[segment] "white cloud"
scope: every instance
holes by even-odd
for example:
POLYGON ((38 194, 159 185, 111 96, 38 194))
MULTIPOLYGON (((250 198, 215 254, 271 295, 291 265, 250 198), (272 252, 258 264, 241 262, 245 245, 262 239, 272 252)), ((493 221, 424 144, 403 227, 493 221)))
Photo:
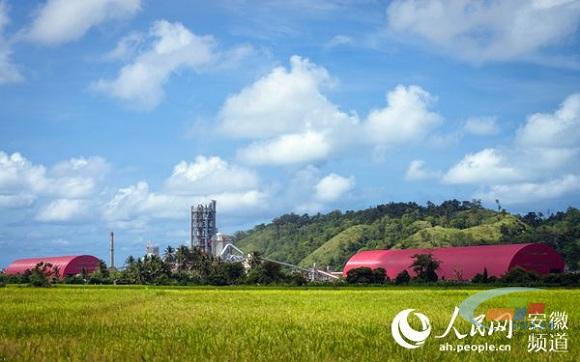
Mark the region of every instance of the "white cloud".
POLYGON ((407 86, 399 85, 387 94, 385 107, 372 110, 366 120, 361 120, 355 112, 345 113, 322 93, 323 88, 335 83, 326 70, 299 56, 291 56, 289 69, 277 66, 271 72, 227 99, 218 115, 221 132, 232 137, 249 139, 255 141, 238 152, 240 159, 248 163, 281 165, 296 163, 306 163, 321 160, 352 146, 385 146, 404 145, 421 140, 443 120, 439 115, 428 109, 436 99, 420 87, 413 85, 407 86))
POLYGON ((490 200, 499 199, 506 204, 514 204, 561 197, 572 192, 578 192, 580 143, 580 94, 575 93, 567 97, 557 110, 552 113, 538 113, 530 115, 516 133, 513 144, 503 147, 501 152, 498 148, 488 148, 476 153, 467 155, 444 175, 443 179, 446 183, 483 185, 475 196, 490 200))
POLYGON ((329 40, 325 46, 327 48, 332 48, 340 46, 349 45, 353 44, 353 40, 352 37, 340 34, 335 36, 330 40, 329 40))
POLYGON ((324 135, 316 132, 309 131, 302 134, 291 134, 283 135, 267 141, 256 142, 243 149, 238 152, 238 157, 242 160, 250 164, 260 165, 264 164, 279 165, 310 162, 327 158, 331 150, 331 145, 324 135))
POLYGON ((548 48, 553 48, 560 45, 576 32, 580 19, 580 2, 572 0, 552 1, 548 0, 518 1, 506 1, 498 0, 473 2, 468 0, 453 1, 437 0, 412 1, 398 0, 390 3, 387 10, 389 29, 398 34, 408 34, 423 40, 442 50, 460 58, 476 63, 517 59, 532 59, 548 48))
POLYGON ((335 205, 340 204, 344 205, 341 199, 354 189, 356 181, 354 176, 345 177, 335 173, 323 174, 320 169, 312 165, 307 165, 294 173, 287 184, 284 185, 282 190, 276 193, 276 205, 285 212, 290 209, 294 212, 301 213, 312 213, 322 212, 335 205))
POLYGON ((40 165, 36 165, 30 162, 19 153, 14 153, 10 155, 0 151, 0 208, 31 206, 37 198, 42 197, 68 199, 80 199, 87 198, 93 195, 98 184, 108 171, 109 167, 105 160, 99 157, 82 158, 74 158, 61 162, 50 168, 40 165))
MULTIPOLYGON (((134 57, 130 63, 121 68, 117 77, 112 80, 100 80, 93 84, 92 88, 107 95, 130 103, 144 109, 152 109, 160 103, 164 94, 163 86, 172 74, 184 67, 198 71, 214 62, 217 56, 214 49, 217 44, 212 36, 199 36, 193 33, 180 23, 171 23, 164 20, 154 22, 148 36, 149 45, 146 50, 134 57)), ((117 56, 126 55, 126 50, 119 50, 126 38, 124 38, 113 53, 117 56)))
POLYGON ((353 122, 348 115, 342 112, 322 94, 320 88, 332 85, 333 81, 326 70, 298 56, 292 56, 290 60, 290 70, 283 67, 276 67, 268 74, 242 90, 237 94, 229 97, 221 109, 219 116, 221 130, 230 136, 248 138, 263 138, 303 131, 308 128, 333 128, 353 122))
POLYGON ((387 107, 370 111, 366 125, 368 138, 378 144, 392 145, 395 144, 403 144, 416 141, 423 138, 437 125, 443 120, 438 114, 428 111, 429 106, 435 99, 427 92, 420 87, 411 85, 407 87, 399 85, 387 94, 387 107))
POLYGON ((510 182, 519 179, 521 176, 515 168, 507 163, 509 162, 504 155, 496 149, 488 148, 476 153, 466 155, 461 161, 454 166, 444 175, 443 180, 448 183, 461 184, 467 183, 486 184, 501 182, 510 182))
POLYGON ((316 192, 315 197, 318 201, 325 202, 330 202, 338 200, 342 196, 353 188, 355 183, 354 177, 347 178, 333 173, 328 175, 322 179, 316 184, 315 188, 316 192))
POLYGON ((143 181, 131 186, 119 189, 114 195, 110 201, 105 204, 102 210, 103 219, 119 227, 132 227, 143 224, 152 219, 182 219, 187 218, 187 211, 191 205, 217 200, 220 212, 226 215, 237 215, 246 216, 251 208, 255 212, 266 209, 269 195, 266 191, 261 190, 259 177, 252 171, 226 162, 218 157, 210 157, 198 156, 194 162, 190 163, 183 161, 174 166, 173 172, 166 180, 162 189, 158 191, 151 191, 148 182, 143 181))
POLYGON ((36 196, 32 194, 22 193, 17 194, 7 194, 9 195, 0 194, 0 208, 14 208, 29 207, 34 203, 36 196))
POLYGON ((259 179, 256 173, 248 169, 229 164, 225 161, 218 157, 212 157, 198 156, 193 164, 183 161, 175 165, 172 175, 166 180, 165 184, 166 190, 171 191, 172 193, 185 195, 217 193, 227 191, 234 191, 245 190, 257 187, 259 183, 259 179))
POLYGON ((189 207, 199 203, 207 203, 211 200, 217 201, 221 215, 239 215, 246 216, 249 210, 261 210, 266 206, 268 199, 267 193, 259 190, 248 190, 233 192, 225 192, 203 195, 199 194, 183 195, 166 192, 152 192, 146 182, 142 181, 134 185, 119 189, 110 201, 103 206, 103 218, 110 223, 122 227, 129 227, 142 224, 148 220, 155 219, 186 219, 189 207))
POLYGON ((47 45, 56 45, 78 40, 83 36, 92 28, 104 22, 113 20, 124 19, 136 14, 141 9, 141 0, 48 0, 39 10, 37 15, 30 28, 26 31, 25 38, 30 41, 36 42, 47 45))
POLYGON ((495 117, 480 117, 478 118, 471 118, 467 120, 464 126, 464 131, 470 134, 481 136, 492 135, 499 133, 499 126, 497 125, 497 121, 495 117))
POLYGON ((553 113, 538 113, 530 115, 523 126, 518 130, 517 137, 517 142, 521 145, 527 147, 580 147, 580 93, 575 93, 566 98, 559 109, 553 113))
POLYGON ((441 176, 441 172, 437 171, 430 170, 425 167, 425 162, 421 160, 414 160, 410 163, 406 172, 405 179, 411 181, 416 181, 430 179, 438 178, 441 176))
POLYGON ((82 218, 86 216, 89 206, 87 200, 73 199, 58 199, 53 201, 41 208, 36 216, 36 220, 43 222, 62 222, 82 219, 82 218))
POLYGON ((132 58, 139 52, 140 48, 146 40, 146 36, 141 33, 135 32, 123 37, 119 40, 116 47, 105 55, 104 59, 113 61, 114 60, 128 61, 132 58))
POLYGON ((10 155, 0 151, 0 191, 5 194, 17 194, 25 191, 35 194, 44 190, 47 188, 46 171, 45 166, 33 165, 19 153, 14 153, 10 155))
POLYGON ((12 51, 10 42, 4 38, 4 28, 9 24, 10 20, 8 17, 8 12, 6 3, 4 1, 0 1, 0 85, 4 84, 20 82, 23 78, 17 66, 12 61, 12 51))
POLYGON ((492 201, 498 199, 503 203, 508 204, 514 204, 529 203, 539 201, 559 198, 571 193, 580 191, 580 177, 572 174, 553 179, 542 182, 528 182, 509 185, 492 185, 489 191, 477 194, 476 197, 482 199, 492 201))

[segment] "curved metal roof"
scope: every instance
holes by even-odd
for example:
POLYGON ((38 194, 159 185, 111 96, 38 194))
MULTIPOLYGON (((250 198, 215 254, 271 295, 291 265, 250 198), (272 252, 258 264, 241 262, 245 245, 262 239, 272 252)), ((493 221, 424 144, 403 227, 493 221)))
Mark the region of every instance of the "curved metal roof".
POLYGON ((49 263, 58 268, 60 276, 63 277, 69 275, 75 275, 81 273, 83 268, 90 273, 97 269, 100 262, 98 258, 90 255, 82 255, 78 256, 67 256, 43 257, 20 259, 13 261, 6 270, 6 274, 21 274, 28 270, 33 269, 39 262, 49 263))
POLYGON ((469 280, 486 268, 489 276, 499 277, 516 266, 542 274, 557 270, 563 271, 565 263, 561 256, 549 245, 538 243, 530 244, 511 244, 453 247, 426 249, 399 249, 362 251, 352 256, 346 264, 343 273, 345 277, 350 269, 362 267, 369 267, 373 269, 381 267, 385 270, 389 278, 393 278, 406 269, 412 277, 415 272, 409 267, 413 262, 413 254, 432 254, 434 258, 440 261, 440 266, 437 272, 440 279, 453 280, 469 280))

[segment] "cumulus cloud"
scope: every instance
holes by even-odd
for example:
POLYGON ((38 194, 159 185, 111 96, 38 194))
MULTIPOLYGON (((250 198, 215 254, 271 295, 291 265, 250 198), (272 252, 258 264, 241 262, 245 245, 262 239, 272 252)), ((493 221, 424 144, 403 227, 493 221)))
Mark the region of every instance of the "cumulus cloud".
POLYGON ((578 191, 580 143, 580 95, 576 93, 569 96, 563 101, 559 108, 552 113, 538 113, 528 116, 516 133, 513 144, 500 148, 488 148, 478 152, 466 155, 460 162, 450 168, 444 176, 442 181, 455 184, 473 184, 483 186, 477 196, 486 199, 498 198, 507 204, 529 201, 561 197, 566 194, 578 191))
POLYGON ((476 198, 487 200, 494 200, 498 199, 507 204, 518 204, 559 198, 574 192, 580 191, 580 176, 571 174, 542 182, 527 182, 508 185, 492 185, 489 191, 477 193, 476 198))
POLYGON ((9 23, 7 4, 3 1, 0 1, 0 85, 4 84, 20 82, 23 78, 17 66, 12 62, 12 54, 11 43, 4 37, 4 29, 9 23))
POLYGON ((308 131, 302 134, 292 134, 282 135, 273 139, 254 143, 238 152, 238 157, 242 160, 248 163, 258 165, 268 164, 273 165, 282 165, 315 161, 324 159, 328 157, 331 150, 331 144, 322 133, 308 131))
MULTIPOLYGON (((202 67, 207 66, 216 59, 215 49, 216 43, 212 36, 199 36, 193 33, 179 22, 171 23, 164 20, 154 22, 147 37, 148 45, 144 51, 134 56, 129 63, 122 67, 115 79, 109 80, 101 79, 93 84, 92 88, 106 95, 117 98, 144 109, 151 109, 157 106, 162 100, 164 93, 163 87, 171 75, 177 71, 184 68, 200 71, 202 67)), ((113 52, 113 56, 121 57, 127 55, 127 41, 125 37, 113 52)))
POLYGON ((261 189, 259 177, 251 170, 230 164, 218 157, 212 157, 198 156, 195 161, 190 163, 183 161, 175 166, 171 175, 165 180, 163 188, 157 191, 151 190, 149 184, 144 181, 117 190, 110 201, 105 204, 102 211, 103 218, 110 223, 122 227, 132 227, 153 219, 182 219, 186 217, 189 206, 199 203, 206 203, 213 199, 219 203, 220 211, 227 215, 244 215, 250 207, 255 210, 263 210, 267 205, 268 193, 261 189))
POLYGON ((489 148, 476 153, 466 155, 461 161, 454 166, 444 175, 443 179, 445 182, 458 184, 469 183, 477 183, 486 184, 500 182, 508 182, 516 180, 521 177, 515 168, 511 166, 505 156, 498 150, 489 148))
POLYGON ((326 69, 322 68, 299 56, 291 56, 290 61, 290 70, 283 67, 276 67, 268 74, 242 90, 238 93, 229 97, 221 109, 219 116, 221 130, 228 135, 243 138, 263 138, 302 131, 308 128, 332 128, 351 123, 352 119, 333 104, 321 93, 321 88, 331 86, 333 81, 326 69))
POLYGON ((36 216, 36 220, 43 222, 62 222, 82 219, 88 212, 89 203, 85 200, 77 199, 56 199, 40 209, 36 216))
POLYGON ((538 113, 530 115, 523 126, 518 130, 517 137, 517 142, 521 145, 527 147, 547 147, 551 148, 556 147, 580 147, 580 93, 575 93, 566 98, 557 111, 553 113, 538 113))
POLYGON ((212 157, 198 156, 193 163, 182 161, 175 166, 172 175, 166 180, 165 185, 166 189, 176 194, 192 195, 193 194, 205 194, 228 191, 234 191, 245 190, 257 187, 259 184, 259 178, 254 171, 234 165, 232 165, 218 157, 212 157))
POLYGON ((497 124, 497 119, 494 117, 480 117, 478 118, 471 118, 467 120, 464 126, 464 131, 470 134, 481 136, 493 135, 499 133, 499 127, 497 124))
POLYGON ((277 66, 271 72, 227 99, 220 111, 218 117, 221 131, 231 137, 254 140, 251 144, 238 152, 239 159, 249 163, 278 165, 313 162, 328 158, 332 154, 354 145, 383 146, 387 147, 412 143, 422 139, 443 120, 439 115, 429 110, 436 99, 422 88, 414 85, 406 86, 400 85, 386 94, 387 105, 371 111, 366 119, 362 119, 354 112, 345 113, 321 92, 335 82, 324 68, 298 56, 291 56, 289 69, 277 66))
POLYGON ((354 176, 343 176, 335 173, 331 173, 324 175, 320 169, 312 165, 309 165, 298 170, 290 180, 283 191, 277 198, 278 202, 298 213, 315 213, 324 211, 330 206, 335 205, 355 187, 356 181, 354 176))
MULTIPOLYGON (((69 160, 60 162, 50 168, 40 165, 33 164, 19 153, 8 154, 0 150, 0 208, 31 206, 37 198, 41 197, 67 199, 80 199, 87 198, 94 194, 97 185, 108 171, 109 167, 105 160, 99 157, 82 158, 73 158, 69 160)), ((49 209, 55 209, 56 206, 63 207, 65 200, 60 203, 54 205, 49 209)), ((82 201, 76 201, 77 205, 82 201)), ((76 203, 71 201, 71 205, 76 203)), ((47 210, 45 215, 49 215, 47 210)), ((44 217, 40 219, 50 219, 44 217)))
POLYGON ((25 39, 35 42, 47 45, 56 45, 78 40, 83 36, 92 28, 107 21, 123 19, 130 17, 138 12, 141 7, 141 0, 48 0, 39 10, 34 20, 29 29, 25 33, 25 39))
POLYGON ((32 194, 22 193, 16 194, 0 194, 0 208, 16 208, 27 207, 31 206, 34 202, 36 197, 32 194))
POLYGON ((576 32, 580 19, 580 3, 573 0, 552 1, 548 0, 518 1, 503 1, 499 0, 474 2, 467 0, 454 1, 434 0, 411 1, 407 0, 398 0, 390 3, 387 9, 388 25, 390 30, 399 35, 408 35, 422 40, 440 49, 460 58, 476 63, 491 61, 502 61, 514 59, 530 59, 539 55, 548 48, 553 48, 560 45, 576 32))
POLYGON ((407 86, 399 85, 387 94, 387 107, 376 109, 370 112, 366 124, 368 137, 376 143, 389 145, 396 144, 402 144, 416 141, 424 138, 426 134, 442 121, 442 118, 437 114, 428 110, 434 99, 428 92, 417 86, 407 86))
POLYGON ((335 201, 353 188, 355 183, 354 177, 347 178, 333 173, 323 178, 316 184, 315 189, 316 191, 315 198, 320 201, 325 202, 330 202, 335 201))
POLYGON ((422 180, 438 178, 441 176, 441 172, 427 169, 424 161, 420 160, 413 160, 409 165, 405 175, 405 179, 411 181, 418 181, 422 180))

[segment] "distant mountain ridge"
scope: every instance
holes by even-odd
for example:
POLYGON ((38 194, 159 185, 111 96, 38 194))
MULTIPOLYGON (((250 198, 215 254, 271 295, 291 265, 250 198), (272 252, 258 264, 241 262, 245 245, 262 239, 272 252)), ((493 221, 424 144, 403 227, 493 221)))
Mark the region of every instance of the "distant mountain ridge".
POLYGON ((360 250, 399 248, 419 248, 529 242, 545 242, 551 244, 565 257, 569 269, 579 269, 580 251, 580 210, 573 208, 547 217, 541 214, 529 213, 524 216, 511 214, 504 210, 498 211, 484 208, 478 200, 467 201, 449 200, 438 205, 428 202, 425 206, 414 203, 389 203, 357 211, 333 211, 326 214, 306 215, 286 214, 274 219, 271 223, 258 225, 249 231, 235 233, 235 243, 247 252, 257 251, 266 257, 307 267, 315 264, 320 267, 328 266, 333 269, 340 270, 350 256, 360 250))

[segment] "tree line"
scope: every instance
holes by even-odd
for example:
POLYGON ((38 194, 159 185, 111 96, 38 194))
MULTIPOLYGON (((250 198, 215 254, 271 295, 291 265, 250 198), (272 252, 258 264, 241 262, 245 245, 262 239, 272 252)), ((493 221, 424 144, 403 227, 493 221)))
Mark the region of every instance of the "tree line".
POLYGON ((90 273, 83 269, 78 275, 70 275, 62 278, 59 270, 49 263, 39 263, 33 268, 17 275, 0 274, 0 284, 29 284, 35 286, 47 286, 60 283, 65 284, 115 284, 119 285, 128 284, 153 285, 207 285, 270 284, 284 284, 301 285, 307 283, 307 276, 302 272, 290 271, 276 263, 262 259, 259 253, 251 253, 246 265, 239 262, 226 262, 216 257, 209 255, 197 248, 191 249, 185 246, 175 248, 168 246, 162 256, 148 255, 138 258, 131 256, 127 258, 124 268, 120 270, 110 269, 102 259, 96 270, 90 273))

